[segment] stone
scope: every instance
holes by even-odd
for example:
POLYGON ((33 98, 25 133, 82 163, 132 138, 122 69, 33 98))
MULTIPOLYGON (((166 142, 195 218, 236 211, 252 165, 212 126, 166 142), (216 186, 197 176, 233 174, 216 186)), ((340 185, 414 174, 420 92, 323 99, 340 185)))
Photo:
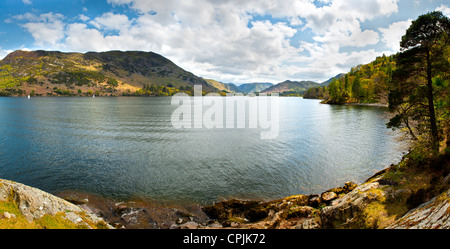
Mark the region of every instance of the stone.
POLYGON ((340 198, 336 199, 331 202, 331 206, 324 207, 321 212, 320 215, 322 226, 322 228, 328 229, 339 228, 345 228, 350 227, 353 223, 352 219, 357 216, 361 214, 366 206, 373 201, 376 200, 376 194, 368 192, 366 192, 370 190, 378 187, 380 185, 376 182, 371 183, 366 183, 357 187, 352 191, 340 198))
POLYGON ((6 219, 16 218, 15 214, 12 214, 8 212, 4 212, 3 215, 6 219))
POLYGON ((305 219, 298 223, 294 228, 295 229, 320 229, 321 226, 320 225, 314 218, 308 218, 310 219, 305 219))
POLYGON ((208 225, 208 226, 206 227, 215 229, 222 228, 222 225, 220 223, 216 222, 213 223, 208 225))
POLYGON ((317 208, 321 204, 320 197, 317 195, 310 195, 309 204, 309 206, 317 208))
POLYGON ((308 217, 313 211, 315 209, 309 206, 298 206, 290 209, 287 217, 289 218, 296 217, 308 217))
POLYGON ((326 192, 321 195, 321 197, 322 201, 326 203, 328 203, 333 200, 337 198, 338 197, 336 193, 334 192, 326 192))
POLYGON ((88 204, 87 203, 89 202, 88 198, 85 197, 85 198, 78 196, 70 196, 63 198, 63 199, 76 205, 88 204))
POLYGON ((197 229, 199 228, 199 224, 195 222, 191 222, 193 221, 189 222, 179 225, 179 228, 182 229, 197 229))
POLYGON ((287 202, 291 204, 292 205, 304 206, 308 204, 309 197, 305 195, 296 195, 288 197, 287 197, 281 200, 284 202, 287 202))
POLYGON ((447 199, 450 195, 450 189, 447 192, 428 201, 411 210, 402 217, 392 224, 386 228, 390 229, 450 229, 450 203, 448 199, 447 199))
POLYGON ((350 182, 346 182, 343 188, 344 188, 346 194, 347 193, 348 193, 352 191, 356 188, 357 188, 358 185, 356 183, 350 182))
MULTIPOLYGON (((15 201, 21 214, 30 222, 34 220, 42 218, 45 215, 55 215, 59 213, 65 213, 72 212, 78 214, 84 213, 83 218, 88 219, 94 224, 101 222, 104 222, 104 220, 89 212, 63 199, 38 189, 16 182, 0 179, 0 201, 6 201, 11 199, 15 201)), ((110 228, 114 228, 108 224, 106 224, 110 228)))
POLYGON ((180 229, 180 226, 176 224, 172 224, 169 228, 170 229, 180 229))

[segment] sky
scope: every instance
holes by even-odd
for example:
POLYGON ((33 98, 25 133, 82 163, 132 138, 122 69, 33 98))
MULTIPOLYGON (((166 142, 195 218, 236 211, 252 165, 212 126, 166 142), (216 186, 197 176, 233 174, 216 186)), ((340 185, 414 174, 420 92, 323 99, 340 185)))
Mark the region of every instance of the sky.
POLYGON ((436 10, 442 11, 445 15, 450 16, 450 3, 446 0, 238 0, 39 0, 1 0, 0 5, 0 60, 13 50, 55 50, 67 52, 77 52, 121 50, 151 51, 163 55, 179 66, 201 77, 228 83, 263 82, 279 83, 285 80, 308 80, 322 82, 340 73, 346 73, 354 66, 371 62, 378 56, 394 54, 400 50, 399 42, 412 21, 421 15, 436 10))

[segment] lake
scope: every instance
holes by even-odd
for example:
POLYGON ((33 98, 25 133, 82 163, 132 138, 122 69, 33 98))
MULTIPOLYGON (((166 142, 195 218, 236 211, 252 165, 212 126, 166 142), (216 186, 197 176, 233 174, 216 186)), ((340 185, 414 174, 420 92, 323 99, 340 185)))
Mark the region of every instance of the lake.
POLYGON ((398 140, 400 134, 387 129, 385 124, 388 120, 386 108, 361 106, 336 106, 320 104, 320 100, 308 100, 300 98, 279 98, 279 133, 276 139, 260 139, 261 130, 248 128, 240 129, 175 129, 171 122, 171 115, 177 107, 171 105, 170 97, 99 97, 95 98, 79 97, 59 97, 13 98, 0 98, 0 178, 16 181, 53 193, 69 190, 91 193, 119 200, 138 198, 167 203, 193 203, 205 205, 217 201, 233 198, 267 200, 298 194, 313 194, 342 185, 348 181, 360 183, 375 173, 400 160, 405 150, 405 144, 398 140))

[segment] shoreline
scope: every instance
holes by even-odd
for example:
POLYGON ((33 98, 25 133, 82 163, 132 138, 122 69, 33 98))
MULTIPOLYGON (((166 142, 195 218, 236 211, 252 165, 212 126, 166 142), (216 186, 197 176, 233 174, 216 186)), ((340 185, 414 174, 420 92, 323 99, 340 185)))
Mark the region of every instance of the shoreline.
MULTIPOLYGON (((356 188, 377 177, 387 172, 393 165, 377 172, 359 185, 352 182, 347 182, 341 187, 337 187, 327 190, 322 193, 317 193, 306 195, 300 194, 277 199, 265 200, 258 200, 243 198, 231 198, 216 202, 210 205, 202 205, 193 203, 189 204, 175 204, 163 203, 156 201, 141 199, 131 199, 126 201, 116 200, 94 194, 77 191, 63 191, 55 195, 105 219, 109 224, 119 229, 196 229, 249 228, 237 223, 247 223, 250 221, 246 218, 238 218, 234 220, 237 222, 229 222, 211 214, 211 207, 231 204, 231 206, 240 206, 245 209, 255 205, 283 205, 286 201, 291 202, 298 203, 299 199, 303 200, 307 199, 307 205, 315 208, 319 208, 324 205, 329 204, 338 197, 348 193, 356 188), (336 191, 336 195, 332 194, 336 191)), ((224 210, 223 213, 227 214, 230 210, 224 210)))
POLYGON ((240 229, 355 229, 412 228, 419 226, 425 228, 450 228, 450 168, 450 153, 445 153, 436 158, 430 158, 425 167, 408 167, 409 157, 405 155, 402 161, 377 172, 359 185, 352 182, 346 182, 343 186, 330 189, 320 194, 302 195, 296 195, 274 200, 264 201, 230 199, 207 206, 197 205, 186 206, 165 204, 143 200, 130 200, 125 202, 104 198, 100 196, 74 191, 61 192, 55 195, 45 194, 60 198, 73 204, 78 208, 102 219, 112 228, 121 229, 227 229, 231 228, 240 229), (448 212, 441 212, 442 206, 448 212), (427 212, 426 218, 422 212, 427 212))

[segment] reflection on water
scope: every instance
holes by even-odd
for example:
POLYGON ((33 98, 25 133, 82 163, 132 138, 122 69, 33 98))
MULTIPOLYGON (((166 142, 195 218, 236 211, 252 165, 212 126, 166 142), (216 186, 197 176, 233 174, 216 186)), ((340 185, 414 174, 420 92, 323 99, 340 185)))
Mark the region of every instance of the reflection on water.
POLYGON ((171 202, 191 202, 205 204, 225 198, 237 197, 242 198, 271 199, 296 194, 311 194, 342 185, 346 181, 361 182, 377 171, 399 161, 402 155, 402 144, 395 139, 397 134, 386 128, 386 109, 375 107, 322 105, 316 100, 304 100, 300 98, 280 98, 280 130, 278 138, 273 140, 260 140, 260 129, 174 129, 171 124, 171 115, 177 106, 171 106, 171 98, 75 98, 48 98, 0 98, 0 178, 13 180, 52 192, 67 190, 80 190, 118 199, 139 198, 171 202))

